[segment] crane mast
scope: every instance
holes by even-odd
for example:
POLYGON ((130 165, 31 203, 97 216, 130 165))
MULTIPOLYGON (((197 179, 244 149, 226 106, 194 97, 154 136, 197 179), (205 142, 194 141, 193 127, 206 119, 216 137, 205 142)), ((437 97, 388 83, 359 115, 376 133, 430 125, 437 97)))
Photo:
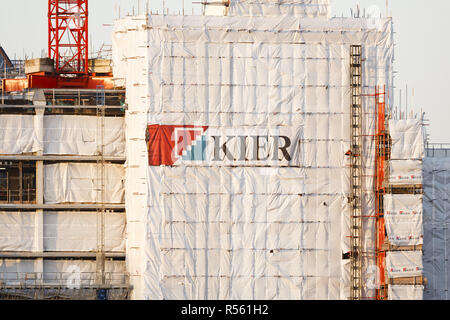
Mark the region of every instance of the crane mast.
POLYGON ((59 74, 68 74, 80 76, 88 76, 88 0, 48 0, 48 52, 49 58, 53 59, 55 63, 55 71, 59 74))

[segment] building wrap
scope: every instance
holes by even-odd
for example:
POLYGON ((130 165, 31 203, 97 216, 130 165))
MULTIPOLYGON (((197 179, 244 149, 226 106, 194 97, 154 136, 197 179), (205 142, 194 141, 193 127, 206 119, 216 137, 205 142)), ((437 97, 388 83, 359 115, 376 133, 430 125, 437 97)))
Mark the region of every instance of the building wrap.
MULTIPOLYGON (((325 13, 308 18, 300 11, 285 16, 238 13, 243 7, 228 16, 139 16, 116 21, 113 33, 113 58, 116 83, 127 88, 127 139, 126 197, 128 238, 127 243, 127 265, 134 288, 133 298, 142 299, 348 299, 350 295, 349 224, 350 164, 350 45, 363 45, 363 93, 378 85, 392 86, 392 64, 393 54, 391 19, 380 19, 375 26, 364 19, 328 19, 325 13)), ((374 102, 368 97, 363 97, 364 167, 364 214, 373 215, 373 180, 375 145, 370 136, 375 130, 374 102)), ((364 296, 374 296, 374 258, 363 257, 364 296)), ((367 219, 364 223, 363 247, 366 252, 374 248, 374 223, 367 219)))

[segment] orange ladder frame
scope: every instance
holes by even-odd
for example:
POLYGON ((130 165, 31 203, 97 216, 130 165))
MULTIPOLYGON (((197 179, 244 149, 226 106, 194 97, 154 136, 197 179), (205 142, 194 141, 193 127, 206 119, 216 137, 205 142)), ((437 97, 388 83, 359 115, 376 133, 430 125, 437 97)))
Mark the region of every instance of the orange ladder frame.
POLYGON ((376 117, 376 133, 375 137, 376 145, 375 168, 376 172, 375 177, 375 190, 376 230, 377 235, 376 240, 376 253, 377 267, 379 274, 379 285, 376 291, 376 300, 388 300, 385 271, 386 267, 386 252, 383 246, 386 238, 384 212, 383 198, 386 191, 386 165, 388 160, 389 150, 389 135, 386 126, 386 89, 385 85, 382 92, 377 86, 375 89, 376 117))

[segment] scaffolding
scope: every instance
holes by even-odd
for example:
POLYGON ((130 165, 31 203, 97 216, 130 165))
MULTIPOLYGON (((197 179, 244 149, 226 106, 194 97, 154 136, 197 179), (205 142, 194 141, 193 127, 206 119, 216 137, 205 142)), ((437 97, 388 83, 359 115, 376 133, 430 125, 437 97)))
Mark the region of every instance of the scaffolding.
POLYGON ((105 123, 105 94, 103 86, 98 86, 96 94, 97 110, 97 149, 98 155, 96 165, 97 163, 97 195, 98 199, 97 202, 100 206, 97 210, 97 243, 98 249, 96 261, 97 267, 97 282, 100 286, 105 284, 105 163, 104 154, 105 147, 104 143, 105 123))
POLYGON ((36 186, 35 182, 36 178, 36 164, 23 161, 0 161, 0 203, 14 203, 18 204, 27 203, 36 203, 36 186))
POLYGON ((425 285, 427 280, 423 276, 402 278, 389 278, 386 267, 386 258, 388 252, 408 251, 408 252, 419 251, 423 250, 423 245, 406 245, 402 246, 391 244, 388 239, 385 221, 385 202, 384 197, 387 195, 419 195, 423 193, 423 188, 422 184, 401 185, 392 184, 389 180, 390 172, 390 165, 392 144, 388 122, 389 113, 386 110, 386 98, 388 94, 384 85, 383 90, 376 86, 375 94, 369 95, 375 97, 376 115, 376 130, 375 139, 376 143, 375 164, 375 180, 374 184, 376 219, 376 255, 378 274, 378 284, 376 292, 376 300, 388 300, 388 290, 390 285, 425 285))
POLYGON ((445 158, 450 157, 450 143, 429 143, 429 141, 426 145, 426 156, 429 157, 445 158))
MULTIPOLYGON (((98 293, 97 274, 92 272, 81 272, 76 279, 71 279, 74 273, 68 272, 47 272, 43 273, 11 272, 0 273, 0 300, 18 299, 61 300, 94 300, 98 298, 98 293)), ((103 288, 114 289, 107 292, 107 299, 112 300, 124 300, 128 298, 129 294, 129 289, 127 284, 129 281, 127 274, 111 272, 107 272, 104 276, 104 281, 103 288)))
POLYGON ((386 269, 386 254, 401 251, 412 253, 423 251, 423 244, 411 245, 392 245, 387 237, 384 215, 384 195, 405 195, 418 196, 423 194, 423 187, 422 182, 419 183, 415 182, 408 184, 399 184, 389 180, 390 174, 390 168, 389 163, 391 159, 391 153, 392 143, 387 119, 388 117, 385 107, 385 101, 387 94, 385 87, 382 92, 378 87, 375 94, 377 110, 377 139, 376 168, 377 172, 376 176, 377 210, 377 264, 379 268, 380 276, 380 285, 377 291, 377 300, 388 300, 388 289, 390 285, 402 285, 406 286, 423 285, 427 284, 427 280, 422 274, 421 276, 389 278, 386 269))
POLYGON ((388 295, 385 271, 386 261, 385 242, 386 236, 384 214, 384 196, 386 192, 386 179, 387 165, 390 154, 390 142, 389 135, 386 124, 386 104, 385 100, 386 96, 385 86, 382 92, 377 86, 374 93, 376 110, 376 132, 375 139, 376 143, 375 156, 375 191, 376 233, 376 254, 378 277, 379 284, 376 293, 376 300, 387 300, 388 295))
POLYGON ((35 217, 30 225, 34 229, 33 246, 27 251, 15 251, 0 251, 0 262, 12 260, 34 266, 27 272, 18 272, 27 268, 4 268, 6 264, 0 265, 0 299, 128 299, 131 289, 128 273, 121 267, 125 259, 125 252, 121 250, 116 251, 105 247, 105 219, 108 214, 123 214, 125 209, 124 203, 110 203, 106 201, 106 166, 110 163, 118 165, 125 163, 125 156, 117 155, 105 155, 105 138, 106 117, 123 117, 125 108, 123 99, 125 95, 123 90, 106 90, 101 86, 94 90, 52 89, 43 89, 39 101, 35 101, 36 94, 32 92, 24 92, 20 94, 7 94, 4 104, 0 104, 0 113, 7 115, 38 115, 45 116, 65 115, 69 116, 76 115, 96 117, 97 126, 92 133, 96 134, 97 153, 91 155, 45 154, 38 152, 23 154, 0 155, 0 214, 10 215, 18 213, 35 217), (92 178, 96 180, 92 190, 96 195, 94 203, 45 203, 43 196, 45 180, 43 171, 44 165, 67 163, 90 163, 97 166, 92 178), (44 215, 67 214, 71 212, 84 215, 90 214, 92 218, 92 249, 84 251, 74 251, 66 249, 50 249, 44 246, 44 215), (44 267, 45 261, 62 263, 73 261, 74 265, 80 264, 87 267, 79 273, 80 279, 76 286, 70 286, 68 279, 75 274, 63 266, 59 272, 44 267))
POLYGON ((351 163, 350 167, 351 187, 351 217, 350 221, 351 235, 351 289, 350 300, 360 300, 362 297, 362 223, 363 209, 362 204, 363 190, 362 186, 363 176, 363 164, 362 160, 363 150, 363 143, 362 118, 363 114, 362 107, 362 47, 359 45, 351 45, 350 50, 351 110, 351 163))

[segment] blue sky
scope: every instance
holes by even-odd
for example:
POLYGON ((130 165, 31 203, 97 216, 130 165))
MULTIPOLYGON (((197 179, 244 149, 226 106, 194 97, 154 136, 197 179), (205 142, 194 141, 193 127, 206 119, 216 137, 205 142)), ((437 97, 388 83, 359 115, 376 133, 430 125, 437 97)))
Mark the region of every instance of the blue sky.
MULTIPOLYGON (((425 111, 431 124, 427 128, 431 142, 450 142, 450 125, 446 122, 450 121, 450 100, 447 95, 450 90, 448 76, 450 72, 450 45, 448 39, 448 33, 450 29, 450 0, 389 0, 389 14, 394 17, 395 40, 396 44, 395 51, 396 60, 394 65, 397 72, 395 82, 396 88, 394 94, 398 103, 399 89, 402 88, 403 106, 405 106, 405 85, 409 87, 409 104, 416 112, 425 111)), ((7 1, 3 0, 0 16, 0 42, 11 58, 22 58, 26 52, 27 56, 39 57, 47 47, 47 0, 23 0, 7 1)), ((119 5, 122 16, 133 11, 137 13, 139 0, 90 0, 90 34, 95 50, 98 50, 102 43, 111 44, 111 25, 118 14, 119 5)), ((361 10, 376 5, 386 15, 386 0, 333 0, 332 5, 332 15, 350 16, 350 8, 355 8, 359 2, 361 10)), ((182 9, 182 0, 165 0, 166 5, 173 13, 182 9)), ((191 0, 185 0, 185 13, 192 13, 192 7, 197 14, 202 10, 198 4, 192 5, 191 0)), ((161 12, 163 0, 150 0, 150 8, 161 12)), ((139 6, 142 12, 146 5, 146 0, 140 0, 139 6)))

